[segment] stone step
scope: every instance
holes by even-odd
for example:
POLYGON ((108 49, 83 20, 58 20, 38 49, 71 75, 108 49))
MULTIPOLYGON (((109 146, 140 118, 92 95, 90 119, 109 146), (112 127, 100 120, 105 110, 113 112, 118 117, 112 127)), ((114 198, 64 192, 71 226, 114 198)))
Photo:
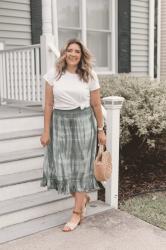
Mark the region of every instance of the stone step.
MULTIPOLYGON (((63 209, 62 211, 54 212, 48 215, 45 215, 39 218, 34 219, 21 223, 14 225, 9 226, 2 229, 0 229, 0 244, 10 241, 30 235, 47 229, 61 225, 67 222, 71 215, 72 211, 72 207, 67 209, 63 209)), ((87 209, 87 213, 86 217, 96 214, 104 212, 111 209, 110 206, 101 201, 97 200, 97 201, 90 202, 87 209)))

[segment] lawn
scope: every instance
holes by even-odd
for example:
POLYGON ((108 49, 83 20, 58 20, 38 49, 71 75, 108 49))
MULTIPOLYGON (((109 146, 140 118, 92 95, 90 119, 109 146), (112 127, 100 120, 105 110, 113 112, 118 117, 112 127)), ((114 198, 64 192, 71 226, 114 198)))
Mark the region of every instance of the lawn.
POLYGON ((122 202, 120 202, 119 206, 120 210, 126 211, 131 214, 149 223, 159 227, 165 230, 166 230, 166 191, 162 192, 149 193, 140 195, 139 195, 129 199, 122 202))

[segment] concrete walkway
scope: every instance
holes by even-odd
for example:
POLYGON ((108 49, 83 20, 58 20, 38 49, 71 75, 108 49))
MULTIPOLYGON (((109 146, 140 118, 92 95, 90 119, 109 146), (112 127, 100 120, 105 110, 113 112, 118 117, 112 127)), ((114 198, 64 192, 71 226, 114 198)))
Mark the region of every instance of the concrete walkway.
POLYGON ((62 231, 63 225, 56 227, 16 240, 0 245, 0 250, 72 250, 140 250, 166 250, 166 231, 162 230, 157 227, 151 225, 125 212, 119 210, 111 209, 106 212, 87 217, 81 225, 75 230, 71 232, 66 233, 62 231))

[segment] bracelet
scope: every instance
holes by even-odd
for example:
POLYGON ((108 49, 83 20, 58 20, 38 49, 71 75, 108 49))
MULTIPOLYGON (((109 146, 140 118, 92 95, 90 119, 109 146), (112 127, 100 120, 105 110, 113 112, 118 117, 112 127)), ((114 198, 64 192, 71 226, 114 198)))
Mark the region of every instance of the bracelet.
POLYGON ((97 129, 98 131, 102 131, 103 129, 103 127, 98 127, 97 129))

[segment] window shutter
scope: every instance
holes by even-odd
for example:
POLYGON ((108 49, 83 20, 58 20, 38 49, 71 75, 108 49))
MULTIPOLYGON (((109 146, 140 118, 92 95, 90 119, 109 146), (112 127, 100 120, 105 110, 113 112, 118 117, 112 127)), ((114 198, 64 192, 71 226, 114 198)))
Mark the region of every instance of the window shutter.
POLYGON ((119 0, 118 3, 118 72, 121 73, 129 73, 131 70, 131 59, 130 46, 131 36, 130 27, 130 23, 131 17, 130 19, 131 14, 130 7, 130 0, 119 0))
POLYGON ((42 33, 42 0, 30 0, 31 12, 31 22, 32 44, 36 44, 40 43, 40 36, 42 33))

